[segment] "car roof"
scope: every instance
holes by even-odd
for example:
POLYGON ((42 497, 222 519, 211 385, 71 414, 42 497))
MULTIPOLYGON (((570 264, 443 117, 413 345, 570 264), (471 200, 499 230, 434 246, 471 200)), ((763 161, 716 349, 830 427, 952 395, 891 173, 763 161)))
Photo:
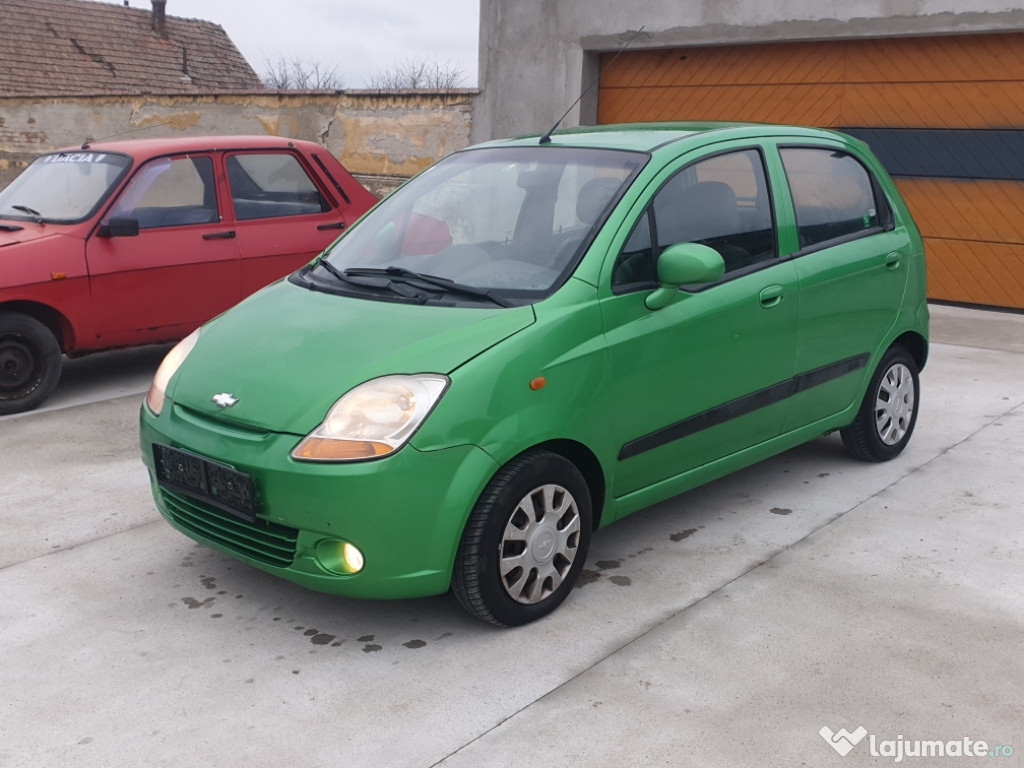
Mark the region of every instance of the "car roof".
POLYGON ((86 150, 103 151, 128 154, 140 159, 173 153, 233 149, 281 149, 298 146, 320 148, 311 142, 283 137, 260 135, 229 135, 223 136, 205 135, 167 138, 141 138, 131 139, 86 141, 83 145, 56 150, 56 152, 73 152, 86 150))
MULTIPOLYGON (((662 146, 697 137, 709 137, 713 133, 716 140, 772 137, 789 137, 811 139, 850 140, 833 131, 789 125, 731 122, 659 122, 651 123, 612 124, 559 129, 550 134, 548 145, 557 146, 599 148, 651 152, 662 146)), ((476 146, 483 147, 512 146, 536 146, 543 134, 538 133, 511 139, 494 141, 476 146)))

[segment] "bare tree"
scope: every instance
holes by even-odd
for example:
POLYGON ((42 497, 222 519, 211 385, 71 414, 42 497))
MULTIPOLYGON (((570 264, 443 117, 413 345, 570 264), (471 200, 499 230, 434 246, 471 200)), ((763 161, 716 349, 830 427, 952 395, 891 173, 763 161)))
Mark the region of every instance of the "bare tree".
POLYGON ((344 87, 342 78, 337 72, 337 67, 329 65, 318 59, 305 60, 295 56, 288 58, 280 54, 275 60, 264 56, 264 69, 261 79, 268 88, 280 90, 339 90, 344 87))
POLYGON ((391 65, 367 77, 366 87, 381 90, 396 90, 405 89, 439 91, 447 91, 460 87, 464 82, 465 74, 461 65, 450 61, 440 62, 436 59, 412 58, 397 61, 391 65))

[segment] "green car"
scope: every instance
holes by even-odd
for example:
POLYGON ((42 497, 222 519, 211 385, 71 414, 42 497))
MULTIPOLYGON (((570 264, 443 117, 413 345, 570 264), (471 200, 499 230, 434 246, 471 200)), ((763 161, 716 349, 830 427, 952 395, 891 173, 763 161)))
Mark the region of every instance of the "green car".
POLYGON ((854 457, 879 462, 898 456, 913 434, 928 343, 924 253, 920 235, 891 179, 863 143, 839 133, 817 129, 747 124, 652 124, 586 128, 484 144, 451 154, 378 204, 314 261, 208 323, 174 348, 160 367, 141 413, 141 444, 158 508, 173 526, 197 541, 312 589, 361 598, 400 598, 452 592, 469 613, 496 625, 521 625, 549 613, 565 599, 584 566, 592 531, 645 507, 837 429, 854 457))

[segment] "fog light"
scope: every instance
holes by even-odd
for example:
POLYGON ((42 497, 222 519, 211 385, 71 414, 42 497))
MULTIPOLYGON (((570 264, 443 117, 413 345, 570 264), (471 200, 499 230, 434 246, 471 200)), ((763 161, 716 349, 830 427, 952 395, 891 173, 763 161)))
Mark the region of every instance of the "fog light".
POLYGON ((316 547, 316 557, 320 565, 326 570, 343 575, 350 575, 360 572, 364 566, 364 557, 361 551, 354 545, 347 541, 335 540, 323 540, 316 547))

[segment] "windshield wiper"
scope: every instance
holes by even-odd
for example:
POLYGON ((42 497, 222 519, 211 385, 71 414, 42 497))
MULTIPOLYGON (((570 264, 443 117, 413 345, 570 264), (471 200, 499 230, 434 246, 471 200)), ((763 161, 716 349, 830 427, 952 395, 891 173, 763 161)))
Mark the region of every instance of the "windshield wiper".
POLYGON ((322 267, 334 277, 343 282, 350 282, 345 275, 324 258, 324 254, 320 254, 313 262, 313 267, 322 267))
POLYGON ((41 213, 28 206, 18 204, 20 205, 12 205, 11 208, 29 215, 38 223, 43 223, 43 217, 41 213))
POLYGON ((0 230, 9 231, 16 231, 25 229, 21 225, 9 224, 0 223, 0 230))
POLYGON ((431 286, 447 292, 460 294, 471 297, 485 299, 501 307, 510 307, 511 305, 507 300, 495 294, 489 289, 483 289, 455 282, 448 278, 416 272, 402 267, 390 266, 384 268, 356 267, 344 269, 344 275, 350 277, 384 277, 401 280, 408 282, 414 281, 422 285, 431 286))
POLYGON ((386 274, 356 275, 350 275, 348 270, 340 271, 321 254, 312 264, 312 268, 321 267, 340 282, 363 289, 378 290, 387 290, 405 299, 420 303, 425 303, 429 297, 403 286, 401 287, 390 279, 380 280, 361 280, 360 277, 389 278, 386 274))

